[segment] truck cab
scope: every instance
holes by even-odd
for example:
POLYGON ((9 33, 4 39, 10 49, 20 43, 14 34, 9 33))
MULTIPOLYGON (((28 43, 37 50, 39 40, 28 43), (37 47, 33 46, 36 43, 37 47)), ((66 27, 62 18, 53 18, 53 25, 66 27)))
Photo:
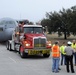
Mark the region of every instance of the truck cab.
POLYGON ((46 36, 44 34, 43 27, 40 25, 24 25, 22 29, 22 32, 20 32, 18 27, 15 29, 13 34, 12 35, 12 40, 9 40, 7 44, 7 49, 10 50, 15 50, 19 52, 19 53, 22 58, 27 56, 28 55, 40 55, 40 54, 44 56, 45 57, 49 57, 50 56, 51 46, 51 42, 47 40, 46 36), (20 34, 23 33, 23 35, 21 36, 23 36, 22 40, 20 39, 21 35, 20 34), (18 32, 20 33, 18 34, 15 33, 18 32))

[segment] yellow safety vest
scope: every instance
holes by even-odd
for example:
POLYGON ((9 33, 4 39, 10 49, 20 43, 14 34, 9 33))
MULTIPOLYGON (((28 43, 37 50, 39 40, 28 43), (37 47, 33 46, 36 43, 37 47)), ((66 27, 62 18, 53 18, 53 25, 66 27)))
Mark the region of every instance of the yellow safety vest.
POLYGON ((65 55, 66 53, 64 51, 66 46, 61 46, 60 49, 61 53, 65 55))
POLYGON ((71 47, 76 51, 76 43, 74 44, 72 43, 71 47))

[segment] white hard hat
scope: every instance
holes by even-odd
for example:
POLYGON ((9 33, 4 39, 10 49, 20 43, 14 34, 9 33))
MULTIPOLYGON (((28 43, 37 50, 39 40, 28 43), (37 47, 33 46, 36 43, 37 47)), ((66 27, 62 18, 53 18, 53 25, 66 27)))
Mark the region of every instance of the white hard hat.
POLYGON ((69 40, 67 43, 68 44, 72 44, 69 40))

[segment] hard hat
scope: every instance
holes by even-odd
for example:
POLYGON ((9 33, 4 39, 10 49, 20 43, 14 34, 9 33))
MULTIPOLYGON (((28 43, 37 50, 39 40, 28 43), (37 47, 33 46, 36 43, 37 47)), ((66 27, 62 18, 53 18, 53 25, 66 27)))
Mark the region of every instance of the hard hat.
POLYGON ((68 44, 72 44, 69 40, 67 43, 68 44))

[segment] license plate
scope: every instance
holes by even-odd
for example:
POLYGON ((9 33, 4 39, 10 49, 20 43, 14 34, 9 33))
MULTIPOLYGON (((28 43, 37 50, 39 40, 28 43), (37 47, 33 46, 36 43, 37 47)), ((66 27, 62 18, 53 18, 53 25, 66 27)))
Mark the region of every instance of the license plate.
POLYGON ((50 50, 29 50, 28 53, 30 55, 42 54, 50 54, 50 50))
POLYGON ((43 54, 47 54, 45 53, 50 54, 50 50, 43 50, 43 54))

